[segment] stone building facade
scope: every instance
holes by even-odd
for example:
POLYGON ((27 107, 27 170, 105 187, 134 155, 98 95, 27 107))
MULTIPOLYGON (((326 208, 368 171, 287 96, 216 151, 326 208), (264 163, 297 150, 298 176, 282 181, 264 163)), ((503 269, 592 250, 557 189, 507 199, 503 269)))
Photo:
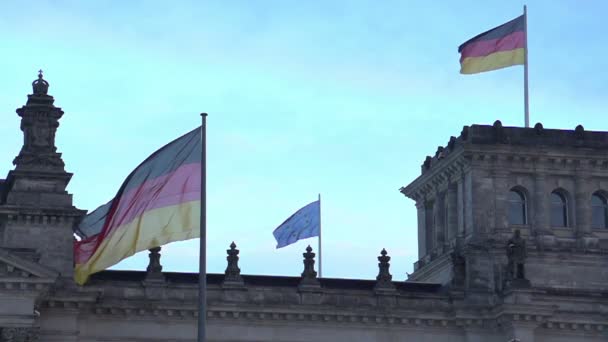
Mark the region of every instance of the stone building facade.
MULTIPOLYGON (((228 250, 226 274, 208 274, 208 337, 210 341, 414 341, 495 342, 608 341, 608 154, 608 132, 586 132, 581 125, 572 131, 544 129, 539 123, 533 128, 503 127, 498 120, 493 126, 466 125, 459 136, 425 160, 419 177, 400 191, 415 201, 418 211, 419 259, 407 281, 392 281, 388 252, 382 250, 378 258, 379 273, 376 280, 318 279, 314 267, 314 253, 309 248, 305 253, 302 277, 240 275, 237 247, 233 244, 228 250)), ((162 272, 159 247, 150 251, 150 265, 146 271, 106 271, 96 274, 84 287, 73 283, 73 229, 86 212, 74 207, 66 187, 72 175, 66 171, 54 138, 63 112, 48 93, 48 83, 39 76, 25 106, 18 110, 25 142, 5 180, 0 181, 0 341, 195 341, 196 332, 197 274, 162 272)))

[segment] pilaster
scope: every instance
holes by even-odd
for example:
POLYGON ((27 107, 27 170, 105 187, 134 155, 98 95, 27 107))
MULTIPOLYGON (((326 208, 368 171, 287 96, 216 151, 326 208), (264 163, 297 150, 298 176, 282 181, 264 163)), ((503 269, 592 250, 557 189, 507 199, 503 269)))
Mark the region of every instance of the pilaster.
MULTIPOLYGON (((595 248, 599 242, 597 237, 593 236, 591 226, 591 192, 590 190, 591 178, 589 174, 586 170, 579 169, 575 174, 575 205, 576 227, 576 235, 579 248, 586 249, 595 248)), ((580 166, 584 169, 584 164, 580 166)))

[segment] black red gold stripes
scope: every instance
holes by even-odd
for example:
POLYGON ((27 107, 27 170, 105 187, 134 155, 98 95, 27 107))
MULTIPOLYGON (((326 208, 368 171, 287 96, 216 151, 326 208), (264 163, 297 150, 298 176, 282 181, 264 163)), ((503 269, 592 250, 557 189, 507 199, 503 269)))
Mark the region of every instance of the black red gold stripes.
POLYGON ((102 270, 137 252, 175 241, 198 237, 200 233, 198 217, 200 216, 201 162, 201 129, 197 128, 163 147, 154 153, 138 166, 127 178, 113 199, 84 218, 75 231, 83 239, 75 243, 74 250, 75 264, 75 280, 82 285, 91 274, 102 270))
POLYGON ((525 26, 525 18, 523 15, 504 24, 476 36, 459 46, 458 50, 461 55, 460 61, 461 65, 461 73, 466 74, 470 74, 499 69, 513 65, 524 64, 525 58, 525 43, 526 39, 525 26))

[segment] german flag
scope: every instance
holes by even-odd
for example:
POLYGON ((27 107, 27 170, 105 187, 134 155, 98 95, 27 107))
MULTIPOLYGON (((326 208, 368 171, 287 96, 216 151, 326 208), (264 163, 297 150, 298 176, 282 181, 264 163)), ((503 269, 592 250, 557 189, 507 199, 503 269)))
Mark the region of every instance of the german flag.
POLYGON ((202 155, 201 128, 199 127, 166 145, 151 155, 136 168, 125 180, 114 198, 85 217, 74 232, 82 239, 74 244, 75 271, 75 281, 80 284, 84 284, 91 274, 101 271, 138 252, 172 242, 200 237, 200 225, 201 165, 202 155))
POLYGON ((460 45, 458 51, 461 55, 460 61, 461 65, 460 74, 471 74, 494 70, 510 66, 524 64, 525 60, 525 42, 526 38, 525 25, 525 16, 522 15, 502 25, 480 34, 460 45))

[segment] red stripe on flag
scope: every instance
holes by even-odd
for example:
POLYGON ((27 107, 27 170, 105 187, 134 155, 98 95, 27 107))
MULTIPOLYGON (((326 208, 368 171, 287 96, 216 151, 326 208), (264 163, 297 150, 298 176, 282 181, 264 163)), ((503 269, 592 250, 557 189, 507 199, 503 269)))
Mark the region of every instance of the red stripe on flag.
POLYGON ((521 31, 517 31, 499 39, 483 40, 471 43, 464 47, 461 53, 460 63, 467 57, 477 57, 486 56, 495 52, 512 50, 524 47, 525 33, 521 31))
POLYGON ((105 224, 102 233, 76 243, 75 258, 76 263, 84 263, 93 255, 101 242, 119 227, 127 224, 150 210, 166 207, 196 200, 200 200, 201 180, 201 163, 195 163, 181 166, 171 173, 144 182, 136 188, 130 190, 115 200, 119 202, 109 214, 111 221, 105 224))

